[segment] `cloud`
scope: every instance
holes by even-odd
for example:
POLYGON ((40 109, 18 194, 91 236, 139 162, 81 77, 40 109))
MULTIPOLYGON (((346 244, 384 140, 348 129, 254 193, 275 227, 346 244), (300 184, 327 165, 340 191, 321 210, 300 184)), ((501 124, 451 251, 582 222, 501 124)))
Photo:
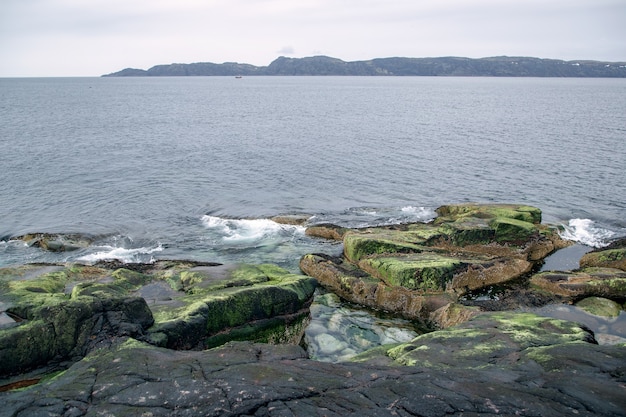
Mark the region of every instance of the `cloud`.
POLYGON ((451 55, 477 57, 500 55, 525 55, 562 59, 591 59, 621 61, 626 60, 626 26, 622 22, 626 7, 624 0, 477 0, 340 0, 132 0, 0 0, 0 76, 75 75, 98 75, 130 66, 141 68, 174 62, 215 62, 236 61, 265 66, 279 55, 295 55, 304 56, 324 54, 348 61, 391 56, 407 56, 414 57, 451 55))
POLYGON ((283 47, 277 51, 278 54, 285 55, 291 55, 295 54, 295 51, 293 47, 291 46, 285 46, 283 47))

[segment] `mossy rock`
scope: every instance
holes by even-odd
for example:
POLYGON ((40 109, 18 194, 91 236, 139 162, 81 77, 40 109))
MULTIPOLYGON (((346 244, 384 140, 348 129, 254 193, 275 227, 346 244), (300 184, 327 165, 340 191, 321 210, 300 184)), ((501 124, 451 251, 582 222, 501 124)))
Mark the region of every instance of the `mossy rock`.
POLYGON ((358 268, 353 264, 338 258, 321 255, 308 254, 301 258, 300 267, 303 272, 316 278, 321 285, 348 301, 374 309, 388 312, 407 319, 417 321, 424 327, 428 326, 430 313, 456 300, 457 296, 451 293, 416 291, 400 286, 391 286, 387 285, 379 279, 358 268))
POLYGON ((351 229, 339 226, 332 224, 315 224, 317 225, 312 225, 306 228, 305 233, 308 236, 341 241, 343 238, 345 233, 351 230, 351 229))
POLYGON ((618 269, 610 268, 584 268, 580 270, 568 272, 543 272, 532 276, 530 280, 531 286, 537 289, 562 296, 576 299, 593 296, 609 298, 610 299, 622 299, 626 297, 626 272, 618 269))
POLYGON ((539 232, 536 226, 530 222, 514 219, 502 217, 497 217, 490 222, 490 226, 495 230, 495 240, 500 243, 508 242, 515 243, 523 243, 528 241, 532 238, 538 236, 539 232))
POLYGON ((586 311, 587 313, 603 317, 617 317, 621 313, 622 309, 620 305, 614 301, 605 298, 597 297, 590 297, 583 299, 575 304, 578 307, 586 311))
POLYGON ((616 248, 614 249, 598 250, 587 253, 581 258, 580 263, 581 268, 590 267, 597 267, 614 268, 626 271, 626 248, 616 248))
POLYGON ((175 297, 181 306, 160 305, 152 306, 156 323, 148 332, 148 340, 163 346, 178 349, 207 348, 226 341, 247 339, 261 341, 289 339, 286 335, 280 336, 281 332, 293 332, 294 326, 300 328, 304 316, 308 316, 308 306, 312 300, 316 282, 313 278, 294 274, 274 265, 242 265, 226 270, 222 269, 212 275, 210 268, 198 269, 182 275, 186 284, 185 290, 175 297), (222 278, 216 280, 216 275, 222 278))
POLYGON ((454 220, 465 217, 488 218, 486 219, 497 218, 507 218, 537 224, 541 223, 542 214, 540 209, 531 206, 508 204, 490 204, 465 203, 461 204, 445 205, 435 209, 440 219, 435 222, 454 220))
MULTIPOLYGON (((440 238, 448 243, 459 246, 465 246, 475 244, 487 244, 494 241, 495 235, 495 230, 490 226, 488 221, 481 218, 465 217, 457 220, 441 223, 438 229, 440 232, 440 238)), ((440 242, 435 241, 434 245, 440 242)))
MULTIPOLYGON (((426 249, 424 245, 427 239, 423 234, 418 231, 398 231, 383 229, 369 229, 366 231, 355 231, 346 233, 343 238, 344 248, 344 254, 349 261, 356 262, 365 257, 376 254, 393 253, 410 253, 422 251, 426 249)), ((431 235, 430 230, 426 235, 431 235)))
POLYGON ((84 355, 90 347, 111 338, 131 336, 162 345, 179 348, 216 345, 225 341, 247 339, 297 343, 308 318, 308 306, 312 300, 316 282, 313 278, 291 273, 275 265, 213 266, 183 261, 166 261, 153 264, 112 264, 100 267, 80 265, 30 265, 13 268, 0 268, 0 304, 7 317, 0 326, 0 375, 18 372, 42 365, 53 359, 62 360, 84 355), (151 293, 150 307, 143 296, 151 293), (153 310, 159 321, 148 331, 154 322, 153 310))
POLYGON ((391 257, 383 256, 363 259, 357 264, 360 268, 380 279, 390 286, 401 286, 409 289, 430 292, 441 292, 446 290, 446 286, 452 279, 454 274, 466 268, 467 264, 460 259, 429 252, 391 257))
POLYGON ((63 234, 41 233, 32 233, 30 234, 14 237, 11 239, 24 241, 27 245, 40 248, 43 250, 51 252, 60 252, 73 251, 88 247, 93 243, 94 239, 92 236, 80 234, 63 234))
POLYGON ((381 355, 388 357, 395 365, 416 366, 442 369, 451 368, 482 369, 501 366, 506 367, 517 362, 519 355, 528 349, 540 346, 551 346, 572 343, 594 343, 593 335, 576 323, 543 317, 528 313, 500 312, 480 314, 457 326, 421 335, 409 342, 389 347, 384 346, 357 356, 354 361, 370 361, 381 355))

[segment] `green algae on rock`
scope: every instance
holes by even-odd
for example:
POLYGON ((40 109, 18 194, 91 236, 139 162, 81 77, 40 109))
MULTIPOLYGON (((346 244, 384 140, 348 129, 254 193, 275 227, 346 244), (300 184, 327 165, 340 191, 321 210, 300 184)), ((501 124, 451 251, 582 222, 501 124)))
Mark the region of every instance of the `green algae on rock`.
POLYGON ((578 307, 591 314, 599 316, 608 317, 616 317, 621 313, 622 309, 620 305, 614 301, 605 298, 597 297, 589 297, 583 299, 575 304, 578 307))
MULTIPOLYGON (((541 211, 536 208, 522 205, 469 203, 443 206, 437 209, 439 217, 430 222, 374 227, 342 231, 343 243, 343 261, 333 261, 320 255, 308 255, 301 258, 300 267, 305 273, 314 277, 322 284, 352 302, 400 314, 413 319, 432 320, 432 313, 445 305, 444 299, 454 302, 467 293, 514 280, 530 272, 535 264, 555 250, 569 244, 560 238, 555 228, 541 225, 541 211)), ((325 225, 323 229, 332 229, 325 225)))
POLYGON ((600 267, 622 269, 620 270, 626 271, 626 247, 598 250, 586 253, 580 260, 580 265, 582 268, 587 267, 600 267))
POLYGON ((0 375, 16 373, 45 364, 52 360, 65 360, 83 356, 87 351, 100 343, 108 343, 118 337, 130 336, 164 346, 185 349, 213 346, 235 339, 298 343, 308 319, 308 309, 316 284, 315 280, 307 276, 293 274, 274 265, 242 265, 228 266, 180 261, 159 261, 153 264, 127 264, 109 263, 93 266, 72 264, 66 265, 30 265, 0 269, 0 306, 4 314, 13 320, 4 320, 0 328, 0 375))
POLYGON ((530 348, 579 342, 595 343, 592 333, 576 323, 544 317, 529 313, 499 312, 495 313, 482 313, 459 325, 419 336, 407 343, 398 344, 394 346, 383 346, 355 357, 354 362, 374 360, 380 362, 385 360, 376 356, 382 356, 389 358, 391 364, 445 369, 450 367, 476 369, 482 369, 493 366, 507 366, 519 360, 520 353, 530 348))
POLYGON ((591 267, 574 271, 556 272, 551 271, 543 272, 533 275, 530 279, 531 285, 536 289, 550 292, 562 296, 577 299, 584 297, 596 296, 612 299, 623 299, 626 294, 626 271, 612 268, 599 268, 591 267))

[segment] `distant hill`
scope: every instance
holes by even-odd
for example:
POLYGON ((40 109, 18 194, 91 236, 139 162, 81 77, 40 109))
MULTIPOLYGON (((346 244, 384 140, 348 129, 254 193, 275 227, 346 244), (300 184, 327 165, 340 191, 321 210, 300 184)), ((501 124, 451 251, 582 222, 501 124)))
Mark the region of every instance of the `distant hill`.
POLYGON ((268 65, 259 67, 254 65, 229 62, 220 64, 210 63, 199 63, 158 65, 146 70, 129 68, 102 76, 107 77, 142 76, 250 76, 254 75, 329 76, 476 76, 512 77, 626 77, 626 62, 603 62, 586 60, 568 61, 527 57, 510 57, 504 56, 475 59, 459 57, 413 58, 397 57, 348 62, 335 58, 324 56, 317 56, 301 58, 289 58, 281 56, 268 65))

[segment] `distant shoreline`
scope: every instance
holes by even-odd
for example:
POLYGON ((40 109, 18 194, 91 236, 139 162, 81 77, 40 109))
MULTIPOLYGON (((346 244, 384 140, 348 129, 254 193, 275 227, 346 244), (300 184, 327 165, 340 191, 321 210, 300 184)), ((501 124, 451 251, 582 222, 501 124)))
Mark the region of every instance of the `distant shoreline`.
POLYGON ((529 57, 511 57, 505 56, 482 58, 445 57, 429 58, 407 58, 403 57, 379 58, 363 61, 346 61, 326 56, 317 56, 301 58, 289 58, 281 56, 266 66, 256 66, 244 63, 228 62, 219 64, 207 62, 191 63, 174 63, 154 66, 147 70, 130 68, 101 76, 106 77, 186 76, 233 76, 237 77, 261 75, 266 76, 444 76, 509 77, 567 77, 626 78, 626 62, 609 62, 586 60, 567 61, 529 57))

